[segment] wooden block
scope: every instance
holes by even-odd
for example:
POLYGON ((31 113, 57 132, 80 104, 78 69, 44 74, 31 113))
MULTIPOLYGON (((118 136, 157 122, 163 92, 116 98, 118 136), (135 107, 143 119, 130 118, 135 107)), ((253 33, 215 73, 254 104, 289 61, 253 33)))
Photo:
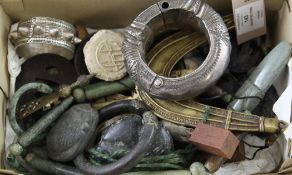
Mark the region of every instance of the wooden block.
POLYGON ((233 133, 228 130, 223 129, 201 123, 197 125, 197 127, 193 131, 190 138, 189 137, 189 141, 193 144, 200 150, 216 155, 229 159, 231 159, 235 151, 239 144, 239 140, 238 139, 233 133))

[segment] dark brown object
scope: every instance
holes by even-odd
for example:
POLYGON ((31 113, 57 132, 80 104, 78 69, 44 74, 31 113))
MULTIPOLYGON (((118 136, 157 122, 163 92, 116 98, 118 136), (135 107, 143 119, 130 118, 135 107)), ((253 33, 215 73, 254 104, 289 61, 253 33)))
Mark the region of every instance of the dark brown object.
POLYGON ((88 35, 88 33, 85 26, 81 24, 76 24, 75 26, 77 33, 77 37, 81 39, 81 40, 88 35))
POLYGON ((210 155, 210 156, 206 161, 204 165, 207 170, 212 173, 216 172, 225 162, 236 162, 240 161, 245 160, 245 154, 244 145, 241 141, 235 152, 230 160, 227 159, 216 155, 210 155))
POLYGON ((32 82, 43 82, 51 86, 58 86, 62 84, 69 84, 73 82, 77 79, 77 74, 72 63, 63 57, 53 54, 41 54, 43 55, 39 55, 32 57, 25 62, 21 67, 21 72, 17 78, 16 81, 16 90, 20 88, 23 85, 32 82))
POLYGON ((236 150, 231 159, 226 162, 237 162, 245 160, 245 150, 244 143, 242 142, 240 142, 239 145, 236 150))
MULTIPOLYGON (((46 84, 52 87, 57 87, 63 84, 70 84, 74 82, 77 78, 77 74, 72 63, 64 58, 58 55, 52 54, 42 54, 29 58, 21 67, 21 72, 17 78, 15 86, 16 90, 25 84, 33 82, 41 82, 46 84)), ((34 90, 25 93, 21 98, 18 103, 18 105, 22 105, 31 101, 36 98, 38 98, 41 94, 34 90)))
POLYGON ((211 155, 207 160, 204 165, 207 170, 212 173, 216 172, 221 166, 222 165, 227 161, 227 159, 216 155, 211 155))
POLYGON ((239 141, 236 136, 235 136, 228 130, 223 129, 201 123, 199 123, 194 131, 193 131, 189 140, 192 143, 200 150, 216 155, 229 159, 231 159, 235 151, 239 144, 239 141))

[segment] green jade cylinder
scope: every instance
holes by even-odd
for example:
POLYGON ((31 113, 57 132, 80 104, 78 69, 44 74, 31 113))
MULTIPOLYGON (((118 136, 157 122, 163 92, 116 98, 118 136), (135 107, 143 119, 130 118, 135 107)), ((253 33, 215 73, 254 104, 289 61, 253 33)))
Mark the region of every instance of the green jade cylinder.
POLYGON ((81 103, 87 100, 92 100, 107 96, 116 94, 123 91, 130 90, 134 89, 135 85, 133 81, 132 81, 130 77, 126 77, 122 79, 117 81, 109 82, 100 82, 86 86, 82 88, 77 88, 73 90, 73 95, 76 101, 77 102, 81 103))
POLYGON ((267 90, 268 90, 284 69, 288 62, 291 56, 292 46, 287 42, 281 42, 265 57, 248 78, 241 87, 235 94, 236 97, 242 97, 255 96, 260 98, 252 98, 236 99, 231 102, 228 107, 229 109, 242 112, 247 111, 252 111, 258 104, 264 96, 267 90))

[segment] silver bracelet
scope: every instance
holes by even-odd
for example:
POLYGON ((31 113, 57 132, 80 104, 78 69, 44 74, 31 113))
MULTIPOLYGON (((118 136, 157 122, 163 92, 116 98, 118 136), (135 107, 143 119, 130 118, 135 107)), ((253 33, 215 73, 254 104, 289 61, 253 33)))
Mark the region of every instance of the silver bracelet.
POLYGON ((141 13, 136 18, 128 28, 125 34, 125 39, 123 45, 123 52, 126 63, 127 71, 137 86, 154 97, 167 99, 180 100, 194 97, 198 95, 220 78, 228 64, 231 50, 231 45, 227 28, 219 14, 218 14, 208 5, 200 0, 163 0, 151 6, 141 13), (193 28, 198 27, 202 29, 208 39, 210 48, 207 57, 201 66, 188 75, 176 78, 170 78, 158 75, 152 71, 144 61, 145 55, 155 36, 166 30, 182 29, 184 26, 193 28))
POLYGON ((76 31, 74 26, 69 23, 62 20, 57 19, 48 17, 34 17, 26 21, 20 22, 16 31, 10 33, 10 39, 14 44, 18 55, 22 57, 29 58, 39 54, 50 53, 59 55, 64 57, 69 60, 72 59, 74 52, 75 48, 75 44, 79 43, 80 39, 75 36, 76 31))

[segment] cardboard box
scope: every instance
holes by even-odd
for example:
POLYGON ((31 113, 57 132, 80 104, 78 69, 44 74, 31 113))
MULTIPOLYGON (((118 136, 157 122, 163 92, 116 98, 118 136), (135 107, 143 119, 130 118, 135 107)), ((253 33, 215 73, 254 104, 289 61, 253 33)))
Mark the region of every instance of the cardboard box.
MULTIPOLYGON (((7 68, 7 38, 11 24, 20 20, 24 20, 34 16, 49 16, 65 20, 74 23, 81 23, 89 27, 98 29, 101 28, 118 28, 127 26, 141 11, 158 0, 136 1, 138 0, 109 0, 105 1, 101 0, 89 0, 85 1, 77 0, 48 0, 44 1, 40 0, 0 0, 0 84, 6 94, 9 94, 9 76, 7 68)), ((283 1, 267 0, 264 2, 268 3, 274 1, 274 5, 268 5, 267 9, 277 10, 277 12, 267 16, 270 21, 268 21, 268 27, 269 35, 274 46, 279 41, 284 40, 292 42, 292 36, 291 32, 292 26, 292 13, 289 13, 289 9, 286 2, 282 5, 283 1)), ((5 135, 6 110, 7 100, 1 91, 0 94, 0 154, 1 152, 0 166, 1 168, 5 167, 3 161, 5 157, 4 149, 5 145, 4 141, 5 135)), ((231 0, 225 0, 221 1, 213 0, 207 0, 205 1, 217 10, 223 13, 232 12, 231 5, 231 0)), ((280 79, 281 83, 278 83, 277 90, 281 93, 285 84, 285 79, 280 79)), ((292 0, 288 1, 292 6, 292 0)))

